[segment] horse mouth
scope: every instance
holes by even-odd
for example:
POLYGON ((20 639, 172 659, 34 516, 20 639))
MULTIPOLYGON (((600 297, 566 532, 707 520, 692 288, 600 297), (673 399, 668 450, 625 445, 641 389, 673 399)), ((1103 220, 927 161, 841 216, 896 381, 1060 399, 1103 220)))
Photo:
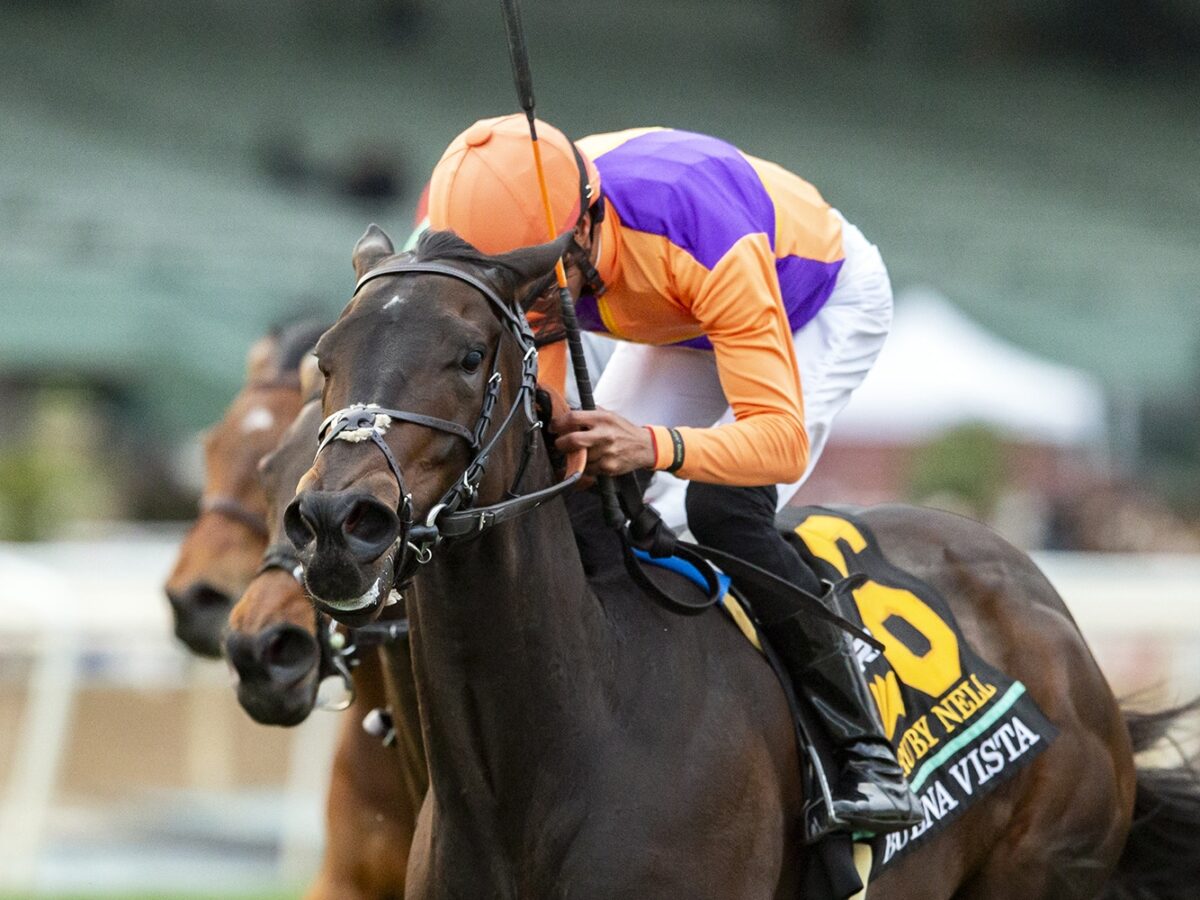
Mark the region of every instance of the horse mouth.
POLYGON ((237 695, 239 703, 250 717, 259 724, 286 727, 292 727, 304 721, 316 706, 318 681, 314 673, 289 686, 240 683, 237 687, 237 695))
POLYGON ((305 570, 306 586, 317 607, 338 621, 353 627, 373 620, 385 606, 396 602, 393 581, 396 567, 400 561, 396 557, 403 552, 398 549, 383 558, 376 576, 363 593, 349 598, 322 596, 318 589, 321 585, 314 585, 311 580, 312 567, 305 570))
POLYGON ((350 613, 355 613, 373 609, 379 604, 382 591, 383 575, 381 574, 363 594, 357 597, 344 600, 317 598, 317 602, 323 607, 335 612, 350 613))

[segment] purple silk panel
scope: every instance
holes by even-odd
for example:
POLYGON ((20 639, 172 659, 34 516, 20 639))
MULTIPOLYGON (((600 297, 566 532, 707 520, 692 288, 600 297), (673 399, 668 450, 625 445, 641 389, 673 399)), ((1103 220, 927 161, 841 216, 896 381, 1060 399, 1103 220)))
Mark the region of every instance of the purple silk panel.
POLYGON ((575 310, 578 323, 582 329, 592 332, 608 333, 599 312, 597 298, 591 294, 583 294, 575 300, 575 310))
MULTIPOLYGON (((663 236, 711 270, 738 240, 749 234, 765 233, 773 250, 775 245, 775 206, 755 170, 736 148, 720 139, 680 130, 668 130, 645 133, 596 158, 604 195, 617 211, 623 227, 663 236)), ((775 261, 781 292, 791 329, 796 332, 816 315, 832 292, 842 261, 827 263, 791 255, 775 261)), ((576 308, 582 328, 605 332, 594 297, 581 297, 576 308)), ((711 342, 703 336, 676 345, 711 350, 711 342)))
POLYGON ((710 270, 738 240, 748 234, 764 232, 774 247, 775 207, 754 169, 734 146, 718 139, 684 131, 668 130, 643 134, 598 157, 594 162, 600 172, 603 193, 617 210, 623 227, 664 236, 710 270))

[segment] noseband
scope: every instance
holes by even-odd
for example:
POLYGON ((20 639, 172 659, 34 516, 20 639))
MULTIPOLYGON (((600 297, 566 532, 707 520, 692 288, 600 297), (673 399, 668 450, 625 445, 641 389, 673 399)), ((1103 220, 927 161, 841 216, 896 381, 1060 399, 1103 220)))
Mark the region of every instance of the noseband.
POLYGON ((385 408, 374 404, 355 403, 328 416, 319 430, 317 457, 336 439, 354 443, 370 441, 381 451, 398 486, 401 498, 397 510, 401 525, 398 541, 400 557, 394 564, 393 585, 400 586, 411 580, 418 564, 430 562, 436 547, 448 540, 472 537, 495 525, 535 509, 574 486, 582 473, 576 472, 551 487, 520 496, 516 494, 542 426, 534 404, 537 387, 537 351, 528 322, 482 280, 455 267, 434 262, 394 262, 366 272, 355 285, 355 295, 370 281, 383 276, 432 274, 453 278, 480 291, 523 351, 521 381, 511 406, 493 435, 485 441, 499 398, 503 377, 499 370, 502 344, 498 341, 493 354, 493 364, 478 418, 470 429, 451 421, 411 411, 385 408), (451 488, 431 508, 420 525, 416 524, 411 493, 407 488, 401 469, 383 436, 394 422, 405 422, 441 431, 463 439, 475 455, 451 488), (504 501, 486 507, 471 508, 492 451, 523 409, 527 426, 527 438, 518 471, 504 501))

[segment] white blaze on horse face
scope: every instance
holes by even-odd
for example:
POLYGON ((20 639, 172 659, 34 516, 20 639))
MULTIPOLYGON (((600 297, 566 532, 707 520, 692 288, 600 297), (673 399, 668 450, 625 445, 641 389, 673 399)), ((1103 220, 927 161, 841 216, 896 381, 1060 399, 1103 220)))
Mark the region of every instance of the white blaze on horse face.
POLYGON ((391 307, 400 303, 401 301, 399 295, 395 295, 383 305, 382 309, 385 310, 391 307))
POLYGON ((243 418, 241 422, 241 431, 246 434, 269 429, 274 425, 275 421, 274 415, 265 407, 259 406, 251 409, 243 418))

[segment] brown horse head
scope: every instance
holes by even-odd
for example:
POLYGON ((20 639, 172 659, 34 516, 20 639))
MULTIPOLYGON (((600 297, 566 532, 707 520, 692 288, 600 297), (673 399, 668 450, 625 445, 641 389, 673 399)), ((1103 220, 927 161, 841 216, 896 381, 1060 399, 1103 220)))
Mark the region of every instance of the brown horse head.
POLYGON ((220 655, 220 638, 235 599, 241 595, 258 566, 267 538, 267 500, 257 476, 257 465, 262 456, 273 449, 283 431, 295 417, 302 403, 297 365, 321 331, 314 323, 301 323, 255 344, 247 359, 247 381, 219 423, 205 437, 205 484, 200 516, 186 536, 165 587, 171 605, 177 637, 198 655, 214 657, 220 655))
POLYGON ((249 714, 259 723, 289 726, 304 720, 314 706, 322 673, 322 660, 316 615, 299 577, 299 564, 282 534, 282 513, 293 497, 296 484, 310 466, 316 446, 316 431, 322 417, 320 402, 314 399, 303 408, 274 451, 263 458, 259 466, 262 485, 270 505, 267 516, 271 542, 264 567, 253 579, 231 613, 225 641, 225 655, 236 672, 238 700, 249 714))
MULTIPOLYGON (((496 414, 482 429, 491 435, 517 396, 523 349, 509 332, 517 296, 548 273, 563 250, 563 241, 489 258, 445 231, 426 234, 414 254, 395 255, 387 236, 372 225, 354 249, 354 266, 361 286, 333 328, 318 342, 317 355, 326 379, 324 406, 327 429, 340 412, 339 432, 325 434, 321 450, 284 516, 287 534, 304 558, 307 587, 320 606, 344 623, 356 625, 374 618, 389 597, 413 522, 421 522, 467 468, 479 445, 473 440, 491 388, 496 414), (433 263, 462 272, 492 293, 500 303, 490 302, 484 292, 467 281, 428 271, 378 274, 397 265, 433 263), (387 415, 362 410, 361 403, 389 410, 387 415)), ((490 469, 480 487, 483 494, 491 492, 490 469)))

